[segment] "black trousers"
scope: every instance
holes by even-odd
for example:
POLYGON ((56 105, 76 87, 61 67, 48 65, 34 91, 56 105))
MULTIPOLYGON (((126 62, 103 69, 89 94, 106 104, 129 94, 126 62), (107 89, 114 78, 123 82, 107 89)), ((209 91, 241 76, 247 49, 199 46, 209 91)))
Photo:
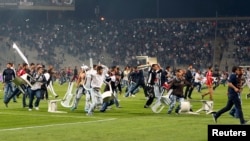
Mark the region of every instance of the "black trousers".
POLYGON ((191 96, 193 89, 191 86, 186 86, 184 97, 186 100, 187 97, 191 98, 191 96))
POLYGON ((231 109, 233 106, 234 105, 238 112, 239 119, 241 124, 244 124, 245 122, 242 110, 242 107, 240 97, 239 98, 238 94, 228 94, 228 100, 226 106, 222 108, 222 109, 215 113, 215 118, 219 118, 222 114, 230 110, 231 110, 231 109))
POLYGON ((148 100, 147 100, 145 105, 150 106, 152 104, 155 97, 154 91, 154 87, 152 86, 148 86, 146 87, 148 96, 148 100))

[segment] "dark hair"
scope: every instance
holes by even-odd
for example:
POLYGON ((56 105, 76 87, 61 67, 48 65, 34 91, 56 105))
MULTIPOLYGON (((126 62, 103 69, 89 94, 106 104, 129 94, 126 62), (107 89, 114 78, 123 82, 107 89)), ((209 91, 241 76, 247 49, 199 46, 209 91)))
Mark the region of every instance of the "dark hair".
POLYGON ((94 64, 93 63, 93 68, 95 68, 99 65, 94 64))
POLYGON ((212 69, 212 66, 209 66, 208 69, 212 69))
POLYGON ((170 67, 171 66, 167 66, 166 69, 169 69, 170 67))
POLYGON ((37 66, 37 71, 42 68, 44 67, 39 66, 38 68, 37 66))
POLYGON ((176 69, 176 72, 180 72, 182 70, 180 69, 176 69))
POLYGON ((154 67, 158 65, 159 64, 152 64, 152 67, 154 67))
POLYGON ((232 72, 234 72, 235 73, 238 68, 237 66, 233 66, 232 68, 232 72))
POLYGON ((23 67, 29 65, 27 63, 23 63, 22 65, 23 67))
POLYGON ((102 70, 104 68, 101 66, 97 66, 97 71, 102 70))

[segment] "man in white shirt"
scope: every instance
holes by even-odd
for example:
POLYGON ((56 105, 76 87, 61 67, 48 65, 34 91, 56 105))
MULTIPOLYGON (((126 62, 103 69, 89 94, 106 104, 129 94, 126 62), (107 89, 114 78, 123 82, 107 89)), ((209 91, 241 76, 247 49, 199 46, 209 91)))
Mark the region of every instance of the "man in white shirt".
POLYGON ((106 66, 102 65, 99 66, 98 65, 96 71, 98 72, 95 74, 91 74, 91 79, 92 77, 91 84, 91 91, 90 89, 91 97, 91 104, 88 110, 87 116, 88 114, 88 116, 92 115, 94 110, 97 105, 101 105, 103 101, 102 100, 102 96, 100 90, 104 82, 105 78, 105 74, 107 73, 108 69, 106 66))
POLYGON ((201 71, 199 70, 197 70, 195 74, 194 81, 194 82, 193 86, 196 87, 197 87, 199 93, 200 91, 201 93, 201 84, 202 78, 201 71))

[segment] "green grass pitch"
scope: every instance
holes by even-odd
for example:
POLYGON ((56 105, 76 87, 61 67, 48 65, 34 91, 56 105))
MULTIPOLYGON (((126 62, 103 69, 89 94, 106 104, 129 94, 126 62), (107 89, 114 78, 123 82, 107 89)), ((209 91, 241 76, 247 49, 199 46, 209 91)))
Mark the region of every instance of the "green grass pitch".
MULTIPOLYGON (((0 104, 0 140, 3 141, 71 141, 207 141, 207 125, 214 123, 210 114, 206 114, 206 111, 201 111, 198 115, 188 114, 182 114, 176 115, 175 113, 169 114, 171 115, 166 114, 168 107, 167 105, 160 113, 153 113, 150 108, 143 108, 146 101, 141 88, 140 91, 135 97, 123 98, 124 90, 122 95, 119 95, 120 104, 123 108, 116 108, 115 106, 103 113, 95 111, 93 116, 86 116, 86 114, 83 110, 85 101, 85 96, 82 97, 78 107, 75 111, 70 111, 70 109, 61 106, 59 101, 57 105, 59 111, 63 111, 67 113, 48 113, 48 101, 41 99, 39 111, 34 110, 29 112, 27 108, 22 108, 22 100, 20 95, 17 103, 10 101, 8 108, 6 108, 3 102, 3 89, 0 90, 0 98, 2 101, 0 104)), ((214 92, 214 109, 215 111, 225 106, 227 100, 226 93, 227 87, 220 85, 214 92)), ((246 99, 246 95, 249 91, 248 87, 245 87, 242 93, 242 97, 244 117, 248 120, 250 117, 250 99, 246 99)), ((226 113, 220 117, 217 124, 239 124, 239 120, 231 117, 228 113, 226 113)), ((68 83, 60 85, 55 81, 54 86, 55 92, 59 95, 58 99, 62 99, 67 91, 68 83)), ((195 111, 202 107, 202 102, 191 102, 192 108, 195 111)), ((202 95, 195 90, 194 89, 192 96, 194 100, 200 100, 202 95)), ((50 99, 54 99, 50 93, 50 99)), ((208 91, 205 88, 202 92, 208 91)))

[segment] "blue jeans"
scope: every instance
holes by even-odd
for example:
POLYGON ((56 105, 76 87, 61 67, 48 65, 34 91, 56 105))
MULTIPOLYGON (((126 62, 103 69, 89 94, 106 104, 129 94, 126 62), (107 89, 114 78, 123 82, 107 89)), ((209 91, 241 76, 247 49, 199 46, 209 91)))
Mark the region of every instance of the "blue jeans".
POLYGON ((178 113, 180 109, 180 103, 184 101, 184 97, 181 97, 171 94, 170 97, 171 102, 168 110, 168 113, 171 113, 174 108, 176 104, 176 102, 179 102, 178 106, 176 107, 175 112, 178 113))
MULTIPOLYGON (((131 82, 128 87, 128 91, 125 93, 125 97, 128 97, 130 92, 133 90, 136 85, 136 83, 132 82, 131 82)), ((133 92, 133 94, 137 93, 139 90, 139 88, 136 88, 133 92)))
POLYGON ((139 87, 137 87, 136 89, 134 89, 136 86, 137 85, 135 82, 132 82, 128 85, 128 91, 126 92, 125 97, 128 97, 130 92, 131 93, 134 94, 137 93, 139 91, 139 87), (134 90, 133 89, 134 89, 134 90), (133 90, 133 91, 132 91, 133 90))
POLYGON ((110 100, 109 102, 103 102, 102 106, 100 110, 100 112, 105 112, 108 106, 110 106, 114 104, 114 100, 110 100))
POLYGON ((25 94, 23 94, 23 100, 22 98, 23 106, 23 107, 27 107, 28 106, 26 101, 27 97, 29 99, 30 96, 32 91, 31 88, 32 87, 27 87, 25 91, 25 94))
POLYGON ((62 85, 66 82, 66 77, 65 76, 61 76, 59 79, 59 84, 62 85))
MULTIPOLYGON (((4 91, 4 103, 6 101, 9 96, 13 93, 13 89, 14 89, 12 82, 7 82, 6 84, 5 82, 4 91)), ((15 102, 15 99, 14 100, 15 102)))
POLYGON ((123 88, 127 87, 126 88, 130 85, 129 84, 128 80, 122 80, 121 87, 123 88))
MULTIPOLYGON (((15 100, 17 95, 20 95, 18 94, 22 93, 22 92, 23 90, 24 93, 25 96, 26 94, 25 94, 26 92, 27 93, 26 86, 22 84, 23 85, 18 86, 20 87, 15 87, 12 93, 8 95, 8 98, 7 96, 5 100, 4 98, 4 102, 6 103, 10 103, 9 102, 13 97, 14 102, 15 100), (22 90, 21 92, 21 89, 20 91, 21 88, 22 90)), ((25 102, 24 104, 24 100, 23 103, 24 105, 23 106, 27 104, 25 102)))
POLYGON ((29 101, 29 108, 32 109, 33 108, 33 104, 34 98, 36 95, 36 100, 34 104, 35 107, 39 107, 39 105, 41 97, 41 89, 36 89, 38 90, 31 90, 29 101))

